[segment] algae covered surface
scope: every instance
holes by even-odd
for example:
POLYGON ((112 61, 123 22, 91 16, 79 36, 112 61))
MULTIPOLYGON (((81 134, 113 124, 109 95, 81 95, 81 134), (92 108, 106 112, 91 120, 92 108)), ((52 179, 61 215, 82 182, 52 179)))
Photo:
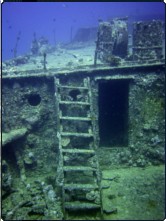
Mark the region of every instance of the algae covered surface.
MULTIPOLYGON (((165 215, 165 204, 164 200, 165 192, 165 168, 163 164, 159 166, 149 166, 145 168, 135 167, 129 167, 116 169, 102 170, 103 177, 102 184, 103 188, 102 192, 103 196, 103 211, 104 211, 102 219, 105 220, 163 220, 165 215)), ((70 220, 101 220, 101 216, 84 212, 84 213, 72 215, 67 218, 70 220)))
POLYGON ((165 212, 165 84, 165 32, 164 28, 165 16, 164 7, 157 3, 148 6, 148 14, 146 3, 135 6, 128 4, 118 7, 117 3, 74 3, 62 3, 58 2, 52 5, 26 5, 26 9, 17 3, 12 10, 7 4, 3 4, 3 17, 2 74, 2 149, 1 174, 2 220, 164 220, 165 212), (34 19, 28 16, 37 12, 38 16, 34 19))
POLYGON ((163 220, 164 218, 165 204, 164 200, 165 192, 165 169, 163 165, 158 166, 151 166, 144 168, 135 167, 115 169, 113 170, 103 170, 103 177, 105 178, 116 177, 112 181, 104 180, 102 181, 104 185, 110 184, 110 189, 103 189, 103 208, 110 210, 116 208, 118 212, 107 215, 104 215, 104 220, 163 220))

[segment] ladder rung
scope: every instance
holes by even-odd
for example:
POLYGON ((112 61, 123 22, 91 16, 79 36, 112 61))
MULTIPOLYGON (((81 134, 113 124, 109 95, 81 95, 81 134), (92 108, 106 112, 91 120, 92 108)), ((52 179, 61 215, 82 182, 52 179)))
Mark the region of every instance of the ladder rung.
POLYGON ((63 169, 65 171, 96 171, 96 168, 83 166, 64 166, 63 169))
POLYGON ((68 86, 58 85, 58 88, 62 88, 71 89, 86 90, 88 90, 88 88, 86 87, 81 87, 77 86, 79 87, 75 86, 68 86))
POLYGON ((79 189, 99 189, 99 187, 95 184, 75 184, 71 183, 73 184, 64 184, 64 189, 72 190, 79 189))
POLYGON ((67 116, 64 116, 60 117, 60 119, 67 120, 75 120, 86 121, 90 121, 91 119, 92 118, 84 117, 71 117, 67 116))
POLYGON ((101 208, 101 206, 93 203, 90 203, 86 202, 88 203, 77 201, 73 202, 65 202, 65 205, 64 205, 66 209, 74 210, 78 210, 91 209, 96 209, 101 208))
POLYGON ((62 149, 62 152, 65 153, 78 153, 89 154, 93 154, 96 152, 94 150, 84 149, 62 149))
POLYGON ((91 104, 87 102, 73 101, 64 101, 60 100, 59 103, 62 104, 71 104, 84 105, 89 105, 91 104))
POLYGON ((74 133, 70 132, 72 133, 68 132, 70 133, 66 132, 61 132, 61 135, 64 136, 70 136, 83 137, 92 137, 93 135, 94 134, 86 133, 74 133))

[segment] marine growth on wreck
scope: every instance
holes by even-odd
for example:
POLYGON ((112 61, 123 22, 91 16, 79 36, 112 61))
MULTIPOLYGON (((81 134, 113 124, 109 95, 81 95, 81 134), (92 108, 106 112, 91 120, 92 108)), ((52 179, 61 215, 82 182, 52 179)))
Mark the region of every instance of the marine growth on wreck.
POLYGON ((46 37, 40 37, 34 32, 30 50, 26 55, 17 55, 17 46, 22 35, 18 33, 15 49, 14 58, 2 62, 2 160, 1 164, 2 178, 2 220, 78 220, 126 220, 130 219, 149 220, 155 220, 164 218, 165 204, 164 199, 165 127, 165 53, 163 49, 164 45, 164 25, 162 20, 135 21, 131 23, 129 17, 113 18, 106 21, 99 19, 97 27, 83 28, 78 29, 70 43, 51 45, 46 37))

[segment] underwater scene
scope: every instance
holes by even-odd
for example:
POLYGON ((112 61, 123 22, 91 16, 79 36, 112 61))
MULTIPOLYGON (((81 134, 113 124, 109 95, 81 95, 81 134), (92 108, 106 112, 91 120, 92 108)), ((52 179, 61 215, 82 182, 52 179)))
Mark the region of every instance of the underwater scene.
POLYGON ((165 216, 165 4, 161 2, 6 2, 1 5, 2 21, 2 38, 1 87, 2 91, 1 106, 2 117, 1 124, 1 216, 2 220, 164 220, 165 216))

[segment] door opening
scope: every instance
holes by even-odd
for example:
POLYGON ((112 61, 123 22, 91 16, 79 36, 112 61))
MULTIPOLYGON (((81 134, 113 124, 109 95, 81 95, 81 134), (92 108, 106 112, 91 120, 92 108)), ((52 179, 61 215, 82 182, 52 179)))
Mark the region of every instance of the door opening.
POLYGON ((100 146, 107 147, 124 146, 128 146, 128 98, 129 84, 129 80, 121 80, 117 79, 119 80, 110 80, 102 82, 99 83, 99 98, 98 102, 99 106, 99 128, 100 142, 100 146))

